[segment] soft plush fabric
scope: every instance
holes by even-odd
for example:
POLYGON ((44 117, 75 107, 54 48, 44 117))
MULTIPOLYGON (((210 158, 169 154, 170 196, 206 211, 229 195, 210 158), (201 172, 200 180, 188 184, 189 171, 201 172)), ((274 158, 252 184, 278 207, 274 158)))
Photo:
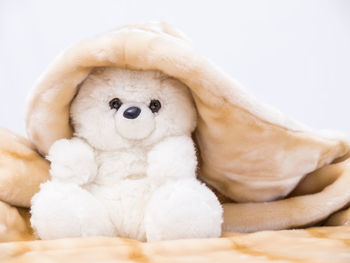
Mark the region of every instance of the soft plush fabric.
MULTIPOLYGON (((284 229, 305 226, 309 226, 319 222, 327 218, 329 214, 337 211, 348 205, 350 196, 349 186, 350 182, 350 160, 345 161, 330 165, 317 170, 313 176, 322 176, 326 175, 334 180, 331 184, 327 186, 319 192, 310 193, 281 200, 272 202, 241 204, 224 204, 225 213, 224 215, 225 225, 224 229, 227 231, 251 232, 263 229, 284 229)), ((331 218, 326 224, 337 225, 347 225, 345 219, 335 221, 331 218)), ((312 187, 310 187, 309 191, 313 191, 312 187)), ((347 216, 350 218, 350 214, 347 216)))
POLYGON ((76 238, 52 240, 21 241, 0 243, 0 259, 2 263, 34 262, 38 263, 55 262, 75 263, 80 262, 165 262, 194 262, 203 263, 220 262, 264 263, 269 262, 280 263, 303 262, 346 263, 350 261, 350 227, 323 227, 300 230, 266 231, 250 234, 225 233, 222 238, 206 239, 192 239, 144 243, 128 239, 102 237, 76 238))
POLYGON ((112 236, 131 238, 143 241, 154 241, 175 239, 221 237, 222 207, 214 193, 196 178, 197 160, 195 147, 191 135, 196 126, 196 110, 189 89, 178 81, 157 71, 134 71, 118 68, 100 68, 89 75, 81 85, 78 93, 73 100, 70 113, 74 134, 73 139, 62 139, 55 142, 50 148, 48 158, 51 162, 50 181, 41 185, 40 190, 32 199, 31 214, 31 224, 41 239, 96 236, 112 236))
POLYGON ((0 242, 6 242, 17 241, 30 240, 34 239, 30 226, 29 221, 29 216, 28 209, 18 208, 12 206, 0 201, 0 242))
POLYGON ((247 227, 244 217, 235 211, 240 211, 241 207, 260 207, 259 204, 244 204, 248 202, 256 203, 287 198, 296 187, 302 189, 298 184, 307 176, 311 176, 307 181, 317 181, 312 173, 349 153, 349 145, 342 135, 314 131, 284 116, 279 112, 259 102, 245 91, 238 83, 196 52, 187 38, 164 23, 150 23, 122 27, 107 33, 81 42, 61 54, 41 77, 30 94, 26 119, 27 131, 30 139, 42 154, 46 155, 52 143, 61 138, 71 138, 72 132, 69 117, 70 106, 80 84, 94 68, 110 66, 138 70, 158 70, 181 81, 188 86, 193 96, 198 113, 198 123, 194 135, 200 154, 200 178, 213 187, 221 194, 240 204, 232 204, 225 206, 225 229, 248 231, 265 229, 286 228, 310 224, 322 220, 336 210, 341 209, 350 199, 342 186, 348 183, 345 178, 347 168, 342 168, 340 172, 339 183, 335 182, 315 196, 288 199, 269 203, 269 216, 265 216, 267 210, 262 209, 263 217, 270 222, 254 221, 253 227, 247 227), (303 209, 313 213, 299 213, 295 210, 298 215, 286 219, 295 208, 303 209), (318 200, 328 200, 330 205, 321 205, 318 200), (343 198, 335 198, 335 191, 343 198))
POLYGON ((25 138, 6 129, 0 127, 0 200, 8 203, 14 205, 26 207, 30 207, 30 201, 32 197, 39 189, 39 184, 46 181, 49 177, 49 162, 43 158, 34 150, 34 146, 25 138))

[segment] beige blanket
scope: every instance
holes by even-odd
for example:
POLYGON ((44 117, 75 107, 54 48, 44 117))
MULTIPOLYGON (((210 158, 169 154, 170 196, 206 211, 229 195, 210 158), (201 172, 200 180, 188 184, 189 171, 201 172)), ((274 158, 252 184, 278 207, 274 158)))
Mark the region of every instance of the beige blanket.
POLYGON ((128 239, 100 237, 66 239, 45 241, 35 240, 28 224, 28 210, 15 208, 0 202, 0 257, 0 262, 4 263, 9 262, 41 262, 45 263, 50 262, 135 262, 198 262, 202 263, 209 262, 312 262, 350 262, 350 227, 345 226, 337 227, 321 227, 302 230, 267 231, 250 234, 224 233, 222 238, 166 241, 150 243, 143 243, 128 239))
MULTIPOLYGON (((0 243, 0 262, 4 263, 9 262, 15 263, 24 262, 28 263, 33 262, 66 262, 148 262, 197 262, 201 263, 210 262, 255 262, 335 262, 350 262, 350 227, 323 227, 300 230, 269 231, 250 234, 224 233, 223 238, 166 241, 150 243, 143 243, 128 239, 100 237, 66 239, 46 241, 28 241, 6 242, 0 243)), ((17 215, 12 211, 9 217, 13 221, 11 227, 13 231, 6 238, 11 238, 15 240, 29 240, 33 237, 25 232, 21 232, 24 226, 20 220, 16 221, 17 215)), ((1 233, 0 238, 4 241, 4 233, 1 233)), ((0 206, 0 213, 4 212, 4 208, 0 206)))

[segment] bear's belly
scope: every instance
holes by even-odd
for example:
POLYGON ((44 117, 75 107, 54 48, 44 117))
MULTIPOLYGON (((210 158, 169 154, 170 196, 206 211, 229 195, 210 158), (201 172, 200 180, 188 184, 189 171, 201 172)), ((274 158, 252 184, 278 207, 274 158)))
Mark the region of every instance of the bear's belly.
POLYGON ((98 173, 94 181, 96 184, 105 185, 114 185, 125 179, 136 179, 141 178, 146 176, 147 165, 146 152, 141 149, 130 149, 120 152, 98 152, 96 160, 99 168, 98 173))
POLYGON ((148 178, 143 178, 139 179, 124 179, 115 184, 107 185, 102 185, 94 184, 90 185, 88 190, 99 200, 106 206, 113 224, 116 228, 117 234, 120 237, 125 237, 145 241, 146 237, 144 225, 144 216, 147 205, 152 193, 154 192, 154 188, 148 178))

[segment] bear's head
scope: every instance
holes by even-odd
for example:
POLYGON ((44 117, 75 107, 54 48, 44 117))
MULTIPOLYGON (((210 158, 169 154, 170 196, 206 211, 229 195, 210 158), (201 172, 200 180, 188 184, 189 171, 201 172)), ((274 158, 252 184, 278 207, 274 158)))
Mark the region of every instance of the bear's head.
POLYGON ((145 147, 150 146, 170 136, 191 135, 196 125, 196 112, 191 94, 184 84, 158 71, 139 71, 107 67, 94 69, 80 86, 77 94, 72 103, 70 115, 75 136, 85 139, 90 145, 99 150, 108 151, 117 150, 138 145, 145 147))

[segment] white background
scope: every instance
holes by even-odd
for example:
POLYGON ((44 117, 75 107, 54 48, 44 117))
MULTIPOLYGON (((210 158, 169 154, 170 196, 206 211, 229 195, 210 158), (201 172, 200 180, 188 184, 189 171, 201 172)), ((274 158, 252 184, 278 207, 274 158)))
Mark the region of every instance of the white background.
POLYGON ((40 74, 60 51, 81 39, 103 32, 124 24, 154 20, 163 20, 179 28, 192 38, 197 49, 212 60, 230 75, 238 80, 261 100, 278 108, 286 114, 315 128, 324 128, 350 131, 350 1, 334 0, 330 1, 318 0, 244 0, 238 1, 226 0, 202 1, 178 0, 174 1, 158 0, 135 1, 107 0, 54 0, 0 0, 0 125, 24 134, 24 112, 26 95, 40 74))

